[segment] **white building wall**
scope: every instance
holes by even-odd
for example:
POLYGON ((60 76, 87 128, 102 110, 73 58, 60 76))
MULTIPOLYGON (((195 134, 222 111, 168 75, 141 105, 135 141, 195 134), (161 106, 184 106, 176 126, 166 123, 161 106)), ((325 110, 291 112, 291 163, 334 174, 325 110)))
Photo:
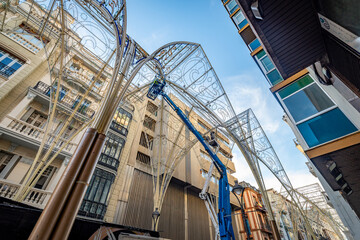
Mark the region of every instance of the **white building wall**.
POLYGON ((318 178, 321 184, 329 198, 333 206, 336 210, 341 220, 345 226, 349 229, 349 233, 344 233, 349 240, 355 240, 360 239, 360 221, 359 219, 346 200, 342 196, 339 191, 333 191, 326 181, 320 173, 313 164, 309 161, 311 167, 315 174, 318 178))

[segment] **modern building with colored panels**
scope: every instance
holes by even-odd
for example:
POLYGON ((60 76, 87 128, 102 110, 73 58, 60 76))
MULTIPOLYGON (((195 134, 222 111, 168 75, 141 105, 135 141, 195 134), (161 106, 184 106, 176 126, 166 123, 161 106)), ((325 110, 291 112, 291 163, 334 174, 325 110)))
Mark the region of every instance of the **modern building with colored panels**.
POLYGON ((234 217, 238 226, 239 232, 241 239, 267 240, 274 239, 272 230, 268 219, 267 212, 262 201, 262 197, 260 191, 246 182, 242 182, 238 183, 245 189, 243 191, 238 197, 241 203, 244 208, 244 215, 241 210, 235 211, 235 215, 234 217))
POLYGON ((359 83, 360 69, 359 28, 350 23, 359 22, 359 11, 360 7, 358 1, 350 1, 341 5, 335 1, 326 2, 318 0, 298 1, 275 1, 223 0, 223 4, 240 35, 249 49, 250 54, 259 67, 269 84, 270 90, 285 112, 284 118, 296 136, 296 143, 309 160, 311 165, 317 170, 317 175, 327 191, 342 220, 355 238, 359 238, 360 221, 358 217, 360 213, 359 157, 360 143, 360 100, 359 83))

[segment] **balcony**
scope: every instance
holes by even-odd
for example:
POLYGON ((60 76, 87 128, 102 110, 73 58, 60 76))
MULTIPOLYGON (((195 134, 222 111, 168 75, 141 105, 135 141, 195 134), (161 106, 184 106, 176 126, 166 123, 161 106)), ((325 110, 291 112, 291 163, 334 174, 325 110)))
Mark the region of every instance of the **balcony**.
MULTIPOLYGON (((79 100, 75 99, 72 98, 66 95, 62 97, 60 93, 59 98, 59 102, 58 100, 59 105, 66 109, 66 110, 71 111, 78 104, 79 100)), ((39 81, 32 89, 39 93, 45 95, 48 99, 50 96, 50 86, 40 81, 39 81)), ((79 113, 87 117, 87 118, 91 118, 94 115, 95 111, 89 107, 85 107, 81 106, 78 110, 79 113)))
MULTIPOLYGON (((16 137, 16 138, 21 140, 32 144, 39 145, 42 140, 44 136, 45 130, 41 128, 35 126, 23 121, 7 115, 4 119, 2 125, 4 133, 5 132, 12 137, 16 137), (12 130, 10 132, 5 130, 12 130)), ((76 149, 77 144, 71 142, 65 146, 63 150, 66 154, 71 156, 72 152, 76 149)), ((56 145, 56 148, 59 148, 63 146, 67 140, 61 137, 56 145)), ((48 143, 55 139, 56 134, 49 134, 46 141, 48 143)))
POLYGON ((113 121, 112 121, 110 126, 110 130, 111 129, 120 134, 126 137, 128 133, 128 130, 124 127, 117 123, 113 121))
POLYGON ((30 51, 35 54, 39 52, 42 49, 38 46, 37 46, 29 40, 27 36, 30 36, 28 35, 18 34, 14 32, 10 33, 3 33, 4 35, 18 43, 22 46, 30 51))
POLYGON ((272 233, 272 230, 269 224, 260 223, 260 230, 264 232, 271 233, 272 233))
MULTIPOLYGON (((77 71, 75 71, 68 67, 65 67, 64 73, 65 77, 65 79, 69 85, 71 85, 82 92, 83 94, 88 89, 94 80, 95 77, 88 76, 77 71)), ((97 87, 95 83, 94 85, 89 93, 90 96, 98 100, 101 100, 102 96, 101 95, 101 86, 97 87)))
POLYGON ((110 156, 106 155, 107 154, 102 153, 98 161, 98 165, 99 164, 114 170, 117 171, 119 164, 119 160, 110 156))
MULTIPOLYGON (((39 189, 33 188, 27 195, 25 199, 22 202, 22 203, 39 208, 43 209, 45 206, 52 193, 52 192, 39 189)), ((9 181, 4 179, 0 179, 0 197, 4 197, 13 200, 15 196, 21 185, 19 184, 13 183, 9 181)))
POLYGON ((99 219, 103 219, 105 215, 106 211, 107 205, 102 203, 86 200, 84 199, 82 204, 78 212, 78 215, 92 218, 99 219))

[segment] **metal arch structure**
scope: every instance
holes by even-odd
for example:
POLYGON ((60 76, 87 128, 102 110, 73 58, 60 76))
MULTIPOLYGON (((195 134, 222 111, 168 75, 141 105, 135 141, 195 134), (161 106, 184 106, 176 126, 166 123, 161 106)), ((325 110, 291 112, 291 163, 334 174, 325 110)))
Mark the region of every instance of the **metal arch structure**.
POLYGON ((276 153, 256 117, 250 108, 242 113, 241 113, 236 116, 237 120, 234 119, 225 124, 229 127, 228 128, 237 138, 236 143, 240 145, 245 142, 247 142, 250 149, 244 149, 250 157, 253 167, 262 181, 261 169, 258 162, 262 162, 273 174, 279 181, 284 189, 283 195, 290 199, 297 212, 296 216, 299 214, 305 225, 307 237, 316 237, 316 236, 310 223, 315 221, 309 214, 308 208, 306 208, 306 204, 311 205, 312 208, 316 210, 317 214, 329 224, 340 240, 343 239, 339 229, 344 229, 341 225, 335 221, 333 217, 324 209, 305 195, 296 189, 293 188, 289 179, 276 153), (240 133, 235 122, 239 122, 242 127, 243 131, 240 133), (234 123, 236 127, 232 127, 234 123))
MULTIPOLYGON (((87 121, 80 130, 91 124, 96 127, 99 133, 105 133, 108 127, 109 119, 113 116, 115 109, 130 91, 138 91, 151 82, 156 74, 164 76, 170 83, 167 91, 171 92, 194 111, 203 117, 211 124, 236 142, 237 138, 227 125, 235 118, 235 123, 231 127, 238 130, 239 136, 246 136, 244 126, 236 117, 235 113, 218 77, 205 53, 199 44, 187 42, 176 42, 167 44, 157 50, 153 54, 149 55, 133 40, 126 33, 126 2, 118 0, 101 2, 96 0, 84 1, 79 0, 67 2, 51 0, 52 1, 17 1, 14 6, 6 5, 1 25, 1 32, 12 35, 11 27, 6 24, 5 18, 10 8, 15 8, 19 13, 24 15, 30 25, 37 25, 37 35, 40 39, 44 37, 60 39, 46 46, 43 42, 51 75, 51 82, 57 85, 53 89, 53 94, 49 120, 45 135, 50 135, 51 125, 56 113, 61 81, 66 74, 65 70, 67 49, 75 49, 79 55, 86 54, 98 65, 98 73, 95 79, 88 87, 76 108, 70 113, 59 135, 49 141, 44 137, 33 166, 21 191, 17 194, 17 199, 21 200, 28 192, 42 172, 49 166, 56 156, 80 131, 68 136, 61 147, 57 145, 66 128, 76 116, 76 111, 94 86, 97 79, 103 74, 108 74, 108 81, 104 87, 102 105, 97 110, 97 114, 87 121), (35 24, 37 15, 44 20, 42 24, 35 24), (90 31, 90 27, 95 27, 96 31, 90 31), (36 161, 41 163, 35 168, 36 161)), ((264 196, 266 196, 264 184, 262 181, 260 169, 254 159, 260 159, 252 142, 248 142, 245 137, 238 145, 244 154, 254 154, 245 157, 254 174, 264 196)), ((180 161, 192 147, 184 147, 176 153, 180 161)), ((165 193, 169 179, 165 183, 157 188, 165 193)), ((170 164, 169 170, 174 171, 176 164, 170 164)), ((280 171, 272 172, 279 178, 280 171)), ((22 35, 30 35, 23 31, 22 35)), ((268 203, 267 208, 271 209, 268 203)))
MULTIPOLYGON (((343 240, 344 238, 341 233, 347 230, 343 224, 342 224, 340 219, 336 212, 336 210, 329 206, 324 197, 322 193, 323 191, 318 183, 313 184, 295 189, 292 189, 292 194, 296 195, 300 202, 300 208, 304 211, 307 218, 317 227, 319 226, 331 230, 332 228, 333 235, 335 235, 338 239, 343 240)), ((284 199, 288 199, 290 194, 286 191, 282 191, 281 193, 284 199)))
MULTIPOLYGON (((25 197, 41 175, 57 156, 77 135, 94 121, 93 117, 80 119, 82 126, 79 130, 66 136, 65 132, 68 126, 78 119, 77 112, 102 74, 106 74, 109 79, 104 85, 100 94, 111 93, 105 89, 110 89, 117 81, 119 71, 127 37, 124 33, 126 29, 126 9, 123 1, 118 0, 105 3, 94 1, 90 2, 80 1, 67 2, 45 1, 19 1, 13 6, 7 6, 5 13, 11 7, 27 20, 18 19, 24 24, 32 26, 36 29, 34 36, 42 40, 45 53, 47 59, 51 85, 52 89, 48 123, 39 150, 22 186, 15 196, 19 202, 25 197), (92 83, 88 86, 74 110, 64 112, 67 116, 64 124, 55 138, 50 134, 54 130, 55 124, 58 120, 58 112, 63 112, 58 103, 60 86, 64 78, 69 78, 66 55, 68 49, 73 49, 79 56, 84 56, 96 66, 99 72, 92 83), (56 41, 52 40, 49 44, 45 44, 45 39, 60 39, 56 41), (105 26, 112 22, 113 29, 105 26), (45 20, 40 24, 37 19, 45 20), (124 37, 120 38, 121 34, 120 28, 124 37), (40 163, 35 168, 36 162, 40 163)), ((9 37, 19 36, 28 37, 32 35, 24 31, 13 32, 12 27, 2 22, 2 33, 9 37)), ((100 106, 95 104, 92 110, 97 111, 100 106)))
MULTIPOLYGON (((305 223, 307 236, 309 239, 316 238, 315 234, 301 206, 297 195, 293 194, 293 188, 289 179, 276 153, 256 117, 250 108, 242 113, 238 114, 235 118, 230 121, 225 123, 228 129, 235 138, 234 140, 244 155, 256 179, 261 192, 262 192, 265 200, 265 206, 269 209, 271 209, 270 202, 266 193, 265 185, 262 176, 259 162, 262 162, 274 175, 289 194, 295 206, 299 211, 301 217, 305 223), (242 129, 237 128, 240 125, 242 129)), ((275 219, 272 211, 270 211, 271 220, 275 222, 275 219)))

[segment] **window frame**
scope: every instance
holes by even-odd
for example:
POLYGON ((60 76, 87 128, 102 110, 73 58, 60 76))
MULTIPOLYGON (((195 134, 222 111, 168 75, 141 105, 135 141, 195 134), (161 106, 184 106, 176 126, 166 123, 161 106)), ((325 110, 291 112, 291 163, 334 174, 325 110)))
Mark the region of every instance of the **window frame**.
POLYGON ((272 87, 277 84, 279 83, 273 84, 271 81, 268 76, 268 74, 275 70, 278 71, 279 74, 282 79, 280 82, 284 80, 279 72, 271 58, 268 55, 265 51, 266 50, 261 50, 265 53, 262 57, 258 58, 256 55, 261 52, 261 51, 254 55, 255 60, 258 64, 261 70, 264 74, 267 80, 272 87), (267 71, 260 60, 265 59, 263 58, 268 57, 272 64, 273 64, 274 68, 271 69, 267 71))
POLYGON ((308 148, 311 148, 319 146, 335 140, 339 138, 341 137, 338 137, 327 141, 310 147, 309 143, 306 140, 303 134, 300 130, 298 126, 303 123, 322 115, 333 110, 338 109, 348 120, 356 129, 358 129, 351 119, 346 116, 346 115, 341 109, 335 101, 327 92, 322 89, 320 85, 310 74, 306 74, 291 83, 284 88, 288 87, 298 81, 307 76, 311 78, 312 82, 311 83, 306 85, 295 91, 283 98, 281 97, 279 93, 281 91, 277 91, 275 94, 281 105, 285 111, 285 112, 290 119, 293 123, 301 138, 308 148), (320 89, 333 104, 333 105, 308 117, 305 118, 298 121, 297 120, 296 122, 291 113, 286 105, 283 100, 284 100, 309 87, 314 84, 316 84, 320 89))
POLYGON ((1 74, 0 75, 1 76, 7 79, 8 79, 12 76, 17 72, 22 69, 26 62, 26 61, 15 55, 5 49, 0 47, 0 53, 3 54, 0 58, 0 63, 4 64, 5 65, 4 67, 0 69, 1 74), (7 70, 9 69, 13 69, 12 66, 13 66, 17 63, 20 64, 20 67, 15 70, 10 74, 11 75, 5 74, 6 69, 7 70), (8 64, 5 64, 1 62, 7 58, 8 58, 12 61, 8 64), (5 69, 5 71, 3 71, 3 69, 5 69))
MULTIPOLYGON (((330 111, 338 107, 334 100, 324 91, 323 92, 329 99, 334 105, 317 113, 298 121, 295 121, 295 120, 292 115, 288 108, 284 102, 284 100, 298 93, 306 88, 312 86, 310 85, 316 84, 321 90, 321 88, 318 83, 316 83, 314 79, 310 76, 312 75, 308 75, 313 81, 313 82, 301 88, 294 92, 283 98, 282 99, 278 92, 276 92, 276 94, 287 114, 296 126, 311 119, 330 111)), ((294 81, 293 83, 300 80, 301 78, 297 79, 299 80, 294 81)), ((305 74, 304 78, 306 76, 305 74)), ((289 83, 288 87, 290 85, 289 83)))
POLYGON ((239 25, 245 21, 247 21, 247 22, 244 26, 248 23, 248 22, 245 16, 241 10, 237 12, 232 18, 238 30, 239 30, 241 29, 239 25), (242 21, 238 22, 237 17, 237 16, 241 14, 244 18, 242 21))
POLYGON ((225 4, 226 8, 231 16, 231 14, 232 14, 236 11, 236 7, 239 8, 239 7, 236 1, 235 0, 230 0, 226 5, 225 4), (234 7, 230 9, 228 6, 229 4, 230 6, 230 2, 231 3, 234 2, 235 3, 234 7))

